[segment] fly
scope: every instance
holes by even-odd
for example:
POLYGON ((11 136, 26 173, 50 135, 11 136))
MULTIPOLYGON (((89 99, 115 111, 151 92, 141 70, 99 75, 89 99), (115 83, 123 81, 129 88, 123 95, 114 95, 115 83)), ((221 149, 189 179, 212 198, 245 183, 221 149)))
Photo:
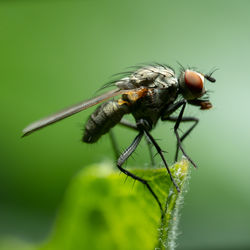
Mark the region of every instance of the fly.
MULTIPOLYGON (((161 148, 153 137, 150 132, 156 125, 159 120, 166 121, 175 122, 174 131, 177 141, 177 147, 175 157, 176 162, 180 149, 183 154, 191 163, 195 168, 196 165, 185 151, 182 145, 183 140, 187 137, 197 124, 199 120, 195 117, 183 116, 185 108, 187 104, 197 106, 204 110, 210 109, 212 105, 206 96, 207 92, 204 86, 205 79, 212 83, 216 81, 212 76, 213 72, 205 74, 190 68, 185 69, 181 65, 181 71, 178 78, 172 68, 166 65, 158 64, 139 67, 136 71, 130 72, 126 72, 126 75, 120 79, 107 84, 103 87, 108 87, 113 86, 115 89, 93 98, 75 105, 31 124, 23 130, 23 137, 46 126, 56 122, 97 104, 102 103, 92 114, 86 122, 82 140, 86 143, 94 143, 99 140, 102 135, 110 132, 113 127, 118 124, 131 128, 137 131, 137 135, 129 147, 119 156, 118 151, 115 147, 117 158, 117 166, 121 172, 142 183, 146 186, 157 202, 162 212, 162 206, 157 196, 148 183, 148 181, 135 175, 123 167, 124 162, 128 159, 138 146, 143 136, 153 145, 159 154, 174 185, 179 193, 180 190, 173 177, 164 156, 161 148), (193 122, 193 124, 181 137, 178 132, 178 129, 181 122, 193 122), (135 120, 135 125, 123 119, 124 114, 132 114, 135 120), (178 116, 171 116, 176 110, 180 110, 178 116)), ((116 144, 113 136, 110 136, 113 146, 116 144)))

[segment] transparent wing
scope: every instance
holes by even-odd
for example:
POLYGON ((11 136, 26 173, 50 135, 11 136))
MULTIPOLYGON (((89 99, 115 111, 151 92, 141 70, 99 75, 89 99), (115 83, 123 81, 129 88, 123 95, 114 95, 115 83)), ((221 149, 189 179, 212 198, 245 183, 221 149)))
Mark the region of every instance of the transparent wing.
POLYGON ((74 114, 84 110, 95 105, 115 96, 127 93, 128 91, 129 90, 125 90, 115 89, 101 95, 88 100, 82 102, 65 109, 40 120, 37 121, 29 125, 25 128, 23 130, 23 136, 25 136, 37 130, 56 122, 68 117, 74 114))

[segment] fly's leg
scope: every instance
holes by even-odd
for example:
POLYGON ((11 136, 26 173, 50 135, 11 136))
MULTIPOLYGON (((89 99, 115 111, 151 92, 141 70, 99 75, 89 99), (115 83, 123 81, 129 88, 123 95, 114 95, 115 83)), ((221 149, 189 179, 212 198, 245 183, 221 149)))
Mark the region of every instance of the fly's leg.
MULTIPOLYGON (((182 117, 181 122, 194 122, 194 124, 186 131, 184 133, 180 138, 180 142, 184 141, 184 140, 191 132, 191 131, 195 128, 199 121, 199 119, 195 117, 182 117)), ((175 122, 177 121, 178 117, 168 117, 166 120, 170 121, 175 122)), ((175 157, 175 161, 177 161, 178 157, 179 149, 178 142, 177 145, 175 157)))
MULTIPOLYGON (((192 159, 188 156, 184 150, 182 145, 180 136, 179 135, 178 130, 180 123, 182 120, 183 114, 185 109, 186 103, 185 101, 182 106, 181 110, 178 117, 177 118, 174 128, 175 136, 176 134, 178 148, 182 151, 183 155, 188 159, 195 168, 197 168, 196 164, 192 161, 192 159)), ((188 135, 186 134, 184 138, 188 135)), ((189 132, 190 134, 190 131, 189 132)))
MULTIPOLYGON (((125 127, 138 131, 138 130, 137 126, 130 122, 124 119, 122 119, 119 124, 125 127)), ((149 152, 150 157, 152 166, 155 166, 155 162, 152 151, 151 142, 147 136, 146 137, 146 142, 148 146, 149 152)))
POLYGON ((161 120, 163 121, 167 120, 169 116, 182 106, 185 104, 186 104, 186 100, 181 100, 168 106, 165 110, 162 116, 161 115, 161 120))
POLYGON ((176 188, 177 191, 180 192, 180 190, 172 175, 167 163, 164 157, 162 149, 160 147, 156 141, 149 132, 150 128, 147 121, 142 119, 137 122, 137 124, 138 128, 142 130, 150 140, 152 144, 153 144, 160 156, 166 168, 171 180, 176 188))
POLYGON ((155 161, 154 156, 152 150, 152 145, 151 141, 147 136, 147 134, 145 137, 147 145, 148 145, 149 153, 152 166, 155 166, 155 161))
POLYGON ((119 124, 125 127, 132 129, 136 131, 138 131, 138 129, 136 125, 124 119, 122 119, 119 124))
POLYGON ((112 132, 112 128, 109 132, 109 135, 110 139, 113 149, 116 161, 118 159, 120 154, 118 144, 113 131, 112 132))
MULTIPOLYGON (((114 133, 111 128, 110 132, 109 130, 109 135, 112 147, 114 152, 115 157, 116 161, 119 157, 120 155, 120 153, 117 141, 115 137, 114 133)), ((137 127, 135 127, 137 126, 124 119, 122 119, 119 124, 131 129, 136 130, 134 131, 138 131, 137 127)))
POLYGON ((150 186, 147 181, 135 175, 122 167, 122 166, 124 163, 131 155, 135 150, 139 144, 143 136, 143 131, 140 131, 138 135, 135 138, 131 145, 122 153, 118 159, 117 164, 117 166, 120 170, 122 172, 128 176, 129 176, 135 180, 137 180, 145 185, 150 192, 153 196, 157 202, 160 208, 162 215, 163 213, 163 209, 161 204, 157 196, 150 186))
MULTIPOLYGON (((179 108, 182 107, 178 117, 177 118, 174 128, 175 136, 176 134, 178 148, 182 151, 183 155, 188 159, 195 168, 197 168, 196 164, 192 161, 190 157, 186 154, 181 143, 181 139, 179 135, 178 130, 180 123, 182 120, 182 119, 186 104, 186 102, 185 100, 181 100, 181 101, 175 103, 169 106, 165 111, 161 118, 163 122, 164 121, 168 120, 169 115, 170 115, 174 112, 179 108)), ((184 138, 188 135, 186 134, 184 138)), ((190 130, 189 134, 191 132, 190 130)))

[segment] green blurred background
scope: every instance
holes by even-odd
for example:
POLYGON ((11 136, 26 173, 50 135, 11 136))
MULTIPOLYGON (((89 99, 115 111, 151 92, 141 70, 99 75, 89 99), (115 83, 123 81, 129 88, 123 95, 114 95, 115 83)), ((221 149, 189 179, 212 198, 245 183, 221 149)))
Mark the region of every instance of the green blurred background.
MULTIPOLYGON (((12 236, 31 242, 39 242, 47 237, 69 181, 78 171, 88 164, 104 161, 113 161, 113 155, 108 136, 104 136, 98 143, 91 145, 81 143, 83 124, 93 108, 25 138, 20 138, 21 130, 31 122, 69 105, 91 97, 100 86, 109 80, 111 75, 138 63, 155 61, 172 65, 178 72, 178 60, 184 65, 197 66, 204 74, 214 67, 221 68, 214 75, 217 80, 216 84, 207 84, 208 89, 215 91, 210 95, 214 108, 208 111, 201 111, 196 108, 189 108, 186 114, 198 116, 201 121, 197 128, 185 142, 185 148, 199 166, 197 171, 193 170, 189 193, 187 194, 180 225, 179 249, 250 249, 250 166, 250 135, 249 131, 250 83, 249 71, 250 67, 250 1, 244 1, 79 1, 20 1, 0 1, 0 67, 1 101, 0 200, 0 238, 12 236)), ((172 128, 173 124, 168 125, 160 123, 153 134, 156 138, 164 138, 160 143, 169 152, 167 156, 168 162, 172 163, 175 144, 172 128)), ((124 148, 133 140, 134 133, 117 127, 114 132, 119 135, 120 148, 124 148)), ((139 149, 135 159, 130 160, 128 165, 146 165, 149 160, 142 156, 147 149, 144 143, 139 149)))

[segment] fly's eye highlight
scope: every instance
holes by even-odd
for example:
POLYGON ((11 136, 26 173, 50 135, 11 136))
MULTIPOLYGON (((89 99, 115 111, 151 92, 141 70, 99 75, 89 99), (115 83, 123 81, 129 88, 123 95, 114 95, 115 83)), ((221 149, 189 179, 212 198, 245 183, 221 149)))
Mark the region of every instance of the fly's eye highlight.
POLYGON ((203 88, 204 78, 204 76, 197 72, 189 70, 186 70, 184 76, 185 82, 188 88, 193 92, 198 93, 198 92, 202 92, 203 88))

